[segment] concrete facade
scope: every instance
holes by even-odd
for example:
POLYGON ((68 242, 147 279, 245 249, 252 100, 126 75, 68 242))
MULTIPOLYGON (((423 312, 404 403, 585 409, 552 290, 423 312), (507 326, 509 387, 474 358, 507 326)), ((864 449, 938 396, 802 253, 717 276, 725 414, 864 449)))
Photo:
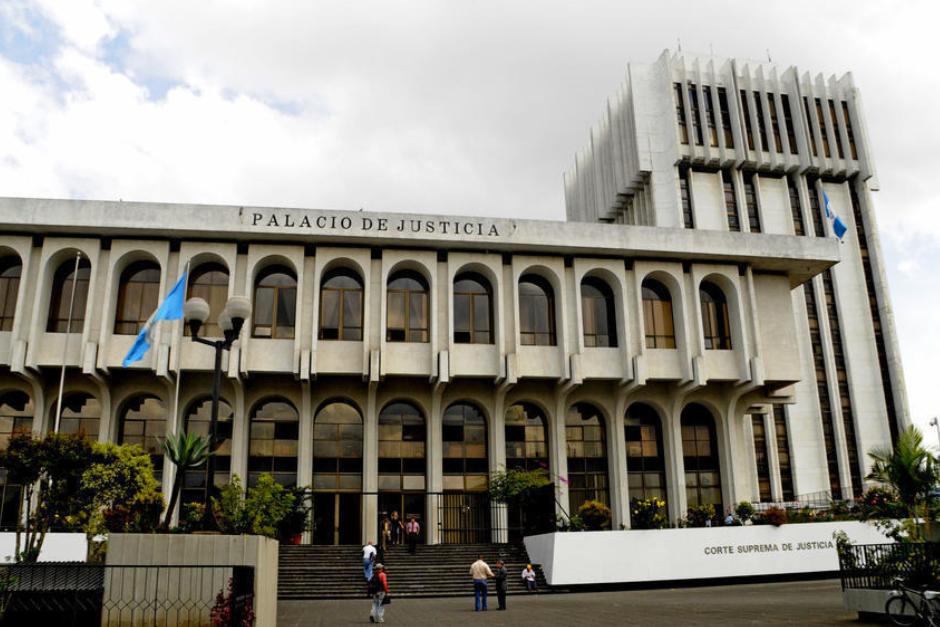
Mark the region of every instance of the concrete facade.
MULTIPOLYGON (((801 152, 809 141, 800 134, 798 153, 769 153, 680 143, 670 84, 692 73, 732 85, 746 71, 753 81, 778 81, 776 70, 665 54, 655 65, 630 69, 630 81, 566 181, 568 222, 272 208, 0 198, 0 257, 22 263, 12 325, 0 334, 0 389, 26 392, 35 407, 34 432, 47 431, 56 400, 61 365, 67 365, 65 391, 85 390, 101 402, 99 440, 116 440, 126 400, 144 392, 159 397, 173 417, 176 377, 181 377, 179 408, 205 395, 211 383, 212 351, 181 336, 179 323, 160 324, 147 357, 127 369, 120 365, 135 337, 113 333, 120 278, 127 265, 144 258, 159 265, 161 300, 185 269, 212 262, 228 270, 227 294, 252 297, 259 275, 274 264, 290 269, 297 283, 293 339, 253 338, 248 325, 225 359, 222 396, 232 407, 231 473, 247 476, 252 407, 273 396, 291 403, 298 413, 297 483, 308 486, 314 477, 314 416, 326 400, 343 399, 354 405, 363 419, 361 537, 373 540, 378 507, 378 415, 390 402, 407 401, 419 409, 427 425, 425 492, 442 492, 442 415, 455 402, 471 401, 486 418, 487 467, 493 472, 506 466, 505 413, 516 402, 532 403, 546 415, 550 472, 561 479, 568 475, 565 416, 576 403, 591 403, 603 417, 609 492, 614 528, 629 526, 630 497, 623 415, 637 401, 653 407, 661 423, 670 518, 681 517, 687 504, 680 415, 691 402, 704 406, 715 420, 723 504, 759 499, 751 414, 766 415, 773 499, 784 498, 770 407, 786 404, 794 495, 830 489, 803 288, 809 284, 824 304, 823 274, 832 274, 849 379, 858 452, 891 441, 860 248, 850 241, 856 225, 847 203, 854 188, 868 235, 867 262, 874 269, 877 305, 899 422, 907 419, 869 192, 872 175, 857 98, 850 100, 859 159, 812 160, 801 152), (812 171, 826 176, 817 181, 850 227, 849 244, 840 246, 834 238, 794 235, 784 178, 812 171), (323 280, 339 267, 356 274, 363 284, 361 341, 319 339, 323 280), (428 284, 428 342, 392 342, 387 331, 388 279, 401 269, 421 277, 428 284), (46 322, 55 272, 78 253, 92 266, 81 333, 48 332, 46 322), (492 290, 492 343, 458 343, 454 333, 454 282, 466 270, 485 278, 492 290), (523 339, 518 285, 523 276, 536 275, 554 291, 555 345, 528 345, 523 339), (754 167, 762 233, 724 229, 725 207, 718 207, 725 170, 737 178, 754 167), (585 277, 601 281, 612 293, 617 346, 595 348, 586 339, 581 287, 585 277), (647 348, 641 285, 652 277, 669 289, 673 309, 676 348, 647 348), (717 286, 727 299, 731 350, 710 350, 704 342, 700 286, 705 280, 717 286), (677 164, 690 166, 696 228, 684 228, 677 164)), ((778 78, 791 88, 855 94, 850 77, 834 83, 813 83, 789 70, 778 78)), ((833 402, 842 486, 853 487, 839 402, 833 402)), ((820 321, 833 394, 840 395, 828 321, 820 321)), ((427 541, 438 542, 438 512, 427 500, 427 541)), ((798 180, 807 233, 813 227, 805 179, 798 180)), ((734 146, 742 146, 745 130, 735 117, 734 146)), ((567 503, 567 483, 556 480, 558 503, 567 503)), ((167 420, 167 431, 183 428, 179 418, 167 420)), ((505 527, 505 510, 498 510, 493 521, 505 527)), ((735 178, 742 214, 747 201, 735 178)))

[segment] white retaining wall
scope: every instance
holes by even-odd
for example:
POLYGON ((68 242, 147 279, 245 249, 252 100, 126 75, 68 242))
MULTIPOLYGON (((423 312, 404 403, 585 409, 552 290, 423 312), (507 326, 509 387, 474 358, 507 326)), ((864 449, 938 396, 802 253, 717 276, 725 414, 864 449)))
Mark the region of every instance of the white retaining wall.
MULTIPOLYGON (((87 555, 87 543, 85 533, 48 533, 45 537, 38 561, 45 562, 85 562, 87 555)), ((15 546, 15 533, 11 532, 0 533, 0 561, 5 562, 14 562, 15 546)))

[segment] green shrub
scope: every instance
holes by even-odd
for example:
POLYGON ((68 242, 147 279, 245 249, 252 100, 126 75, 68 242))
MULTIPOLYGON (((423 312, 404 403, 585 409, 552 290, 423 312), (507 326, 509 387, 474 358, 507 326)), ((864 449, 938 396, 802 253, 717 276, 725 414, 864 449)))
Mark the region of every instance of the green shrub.
POLYGON ((715 509, 713 504, 706 504, 704 505, 692 506, 688 508, 685 522, 688 527, 706 527, 709 521, 714 521, 715 515, 715 509))
POLYGON ((586 529, 591 530, 602 530, 610 527, 611 519, 611 511, 607 505, 597 500, 587 500, 579 507, 578 516, 583 522, 586 529))
POLYGON ((767 524, 775 526, 780 526, 789 522, 787 511, 778 507, 771 507, 753 518, 754 524, 767 524))
POLYGON ((752 519, 755 513, 755 508, 749 501, 742 501, 735 506, 735 515, 744 523, 752 519))
POLYGON ((295 499, 294 494, 276 482, 270 474, 264 473, 259 476, 257 484, 249 488, 243 498, 242 484, 238 475, 233 475, 231 482, 221 490, 219 498, 212 497, 211 502, 212 512, 219 530, 228 534, 254 534, 273 538, 277 537, 278 527, 290 512, 295 499))
POLYGON ((631 502, 631 527, 634 529, 662 529, 667 527, 668 523, 668 515, 665 501, 657 497, 653 497, 648 499, 639 499, 634 497, 631 502))

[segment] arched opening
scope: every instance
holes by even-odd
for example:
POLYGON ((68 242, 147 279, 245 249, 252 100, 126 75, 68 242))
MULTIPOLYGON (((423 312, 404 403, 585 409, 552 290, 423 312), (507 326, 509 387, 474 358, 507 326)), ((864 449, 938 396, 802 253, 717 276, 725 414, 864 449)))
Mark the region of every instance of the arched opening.
POLYGON ((293 339, 295 331, 297 284, 295 273, 285 266, 276 265, 265 268, 256 278, 254 292, 252 338, 293 339))
POLYGON ((553 346, 557 345, 555 314, 555 302, 553 289, 547 280, 535 274, 526 274, 519 279, 519 289, 520 340, 522 345, 553 346))
POLYGON ((661 423, 658 413, 650 406, 643 403, 633 403, 628 409, 625 416, 626 459, 629 495, 631 499, 646 500, 655 498, 666 501, 667 497, 665 461, 661 423))
POLYGON ((457 274, 454 280, 454 343, 483 344, 494 344, 492 290, 489 281, 479 274, 470 272, 457 274))
POLYGON ((390 342, 413 342, 424 343, 429 342, 429 290, 427 281, 420 273, 410 270, 403 270, 393 274, 389 277, 387 289, 387 310, 386 339, 390 342))
MULTIPOLYGON (((12 435, 31 434, 34 420, 34 407, 31 397, 25 392, 18 390, 11 390, 0 394, 0 450, 5 450, 12 435)), ((20 519, 21 485, 8 483, 7 471, 0 467, 0 530, 5 531, 15 530, 20 519)))
POLYGON ((83 333, 83 328, 91 271, 91 264, 84 256, 80 259, 76 273, 74 259, 68 259, 60 264, 53 277, 47 326, 47 332, 62 333, 83 333))
POLYGON ((18 289, 22 272, 22 263, 18 256, 9 256, 0 260, 0 331, 12 331, 18 294, 18 289))
POLYGON ((724 292, 716 285, 707 281, 703 281, 700 286, 700 297, 704 341, 706 350, 731 350, 732 346, 728 305, 724 292))
POLYGON ((149 318, 155 311, 158 306, 161 273, 159 265, 152 261, 140 261, 129 265, 122 273, 119 280, 117 303, 115 312, 114 333, 121 335, 136 335, 141 331, 149 318))
MULTIPOLYGON (((218 318, 224 309, 228 299, 229 271, 223 264, 215 262, 201 264, 191 272, 188 282, 188 298, 198 297, 204 299, 210 306, 210 315, 200 329, 201 335, 207 337, 222 337, 223 333, 218 324, 218 318)), ((190 330, 188 325, 184 325, 184 333, 189 336, 190 330)))
POLYGON ((363 457, 363 422, 360 412, 350 403, 343 401, 334 401, 322 405, 315 415, 313 431, 313 543, 330 545, 337 544, 358 544, 361 539, 361 500, 363 457))
POLYGON ((478 407, 470 403, 462 402, 450 405, 444 413, 442 426, 443 466, 443 491, 440 506, 441 542, 464 544, 490 541, 490 514, 488 488, 487 429, 485 417, 478 407))
POLYGON ((606 432, 603 416, 596 407, 588 403, 577 403, 570 408, 566 416, 566 437, 568 476, 568 514, 575 514, 583 503, 590 500, 599 501, 609 506, 607 449, 606 432))
POLYGON ((644 320, 645 342, 647 348, 656 349, 671 349, 676 348, 672 299, 669 290, 661 282, 651 279, 645 279, 642 284, 642 293, 644 320))
MULTIPOLYGON (((83 392, 73 392, 64 394, 62 405, 60 422, 58 432, 64 434, 75 434, 80 435, 90 442, 94 442, 98 440, 102 407, 98 399, 89 393, 83 392)), ((57 405, 54 401, 50 409, 48 432, 53 432, 55 428, 57 405)))
POLYGON ((687 503, 689 507, 704 505, 713 505, 717 516, 722 516, 723 512, 722 489, 718 445, 715 421, 708 409, 698 403, 692 403, 684 408, 681 415, 681 427, 684 471, 685 475, 687 503))
POLYGON ((149 454, 154 468, 154 475, 158 483, 162 482, 162 475, 164 464, 164 458, 161 442, 166 435, 167 411, 165 403, 154 395, 138 395, 125 402, 119 417, 118 444, 137 444, 149 454))
POLYGON ((617 347, 616 307, 612 290, 607 283, 596 277, 585 277, 581 283, 581 299, 584 343, 585 347, 617 347))
POLYGON ((423 413, 416 406, 406 402, 393 402, 381 410, 378 422, 378 449, 379 531, 383 532, 383 521, 387 517, 391 524, 391 536, 386 540, 396 543, 402 542, 402 530, 398 523, 414 516, 422 527, 421 542, 424 537, 426 473, 426 423, 423 413))
MULTIPOLYGON (((512 405, 505 411, 505 422, 506 470, 541 471, 551 478, 548 448, 548 421, 543 411, 536 405, 524 401, 512 405)), ((524 536, 553 531, 555 527, 555 508, 554 485, 550 484, 541 489, 530 491, 522 501, 510 503, 508 508, 509 538, 511 542, 520 541, 524 536)))
POLYGON ((250 436, 248 460, 248 486, 254 486, 262 473, 270 473, 276 482, 286 487, 294 487, 297 482, 297 464, 299 421, 299 413, 293 404, 283 399, 269 399, 256 404, 250 413, 250 436))
MULTIPOLYGON (((234 413, 230 404, 220 397, 218 409, 217 436, 218 445, 215 449, 214 470, 214 484, 217 489, 226 486, 230 480, 233 417, 234 413)), ((212 398, 204 397, 191 402, 186 412, 184 426, 185 432, 192 433, 205 437, 210 437, 212 398)), ((204 465, 199 468, 187 471, 181 496, 181 503, 206 503, 208 466, 204 465)))
POLYGON ((320 317, 319 340, 330 340, 361 341, 363 337, 363 306, 364 292, 362 280, 356 272, 347 268, 339 268, 326 274, 321 284, 320 301, 320 317))

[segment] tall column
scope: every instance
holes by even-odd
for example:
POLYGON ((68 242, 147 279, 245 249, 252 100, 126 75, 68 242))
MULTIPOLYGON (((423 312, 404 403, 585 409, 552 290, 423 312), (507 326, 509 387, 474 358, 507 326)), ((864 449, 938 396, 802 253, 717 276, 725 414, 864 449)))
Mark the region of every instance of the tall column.
POLYGON ((247 486, 247 463, 250 434, 248 411, 245 401, 245 390, 242 381, 238 379, 231 379, 233 395, 232 401, 233 413, 233 429, 231 455, 231 468, 229 480, 236 474, 241 478, 243 486, 247 486))
POLYGON ((567 411, 567 401, 571 388, 560 387, 556 390, 554 414, 551 424, 551 433, 549 441, 551 473, 555 480, 556 506, 556 512, 558 516, 570 517, 574 513, 569 511, 569 494, 567 482, 568 471, 567 466, 567 456, 565 422, 567 411))
POLYGON ((377 397, 378 380, 369 382, 366 408, 363 420, 363 469, 362 538, 363 543, 369 540, 378 541, 377 535, 377 527, 378 499, 377 494, 378 472, 378 441, 377 426, 378 422, 377 397))
POLYGON ((297 486, 312 486, 313 441, 313 406, 310 381, 301 381, 301 401, 299 410, 298 449, 298 467, 297 486))
POLYGON ((610 485, 610 505, 612 514, 611 529, 630 528, 630 500, 626 459, 626 444, 623 418, 625 414, 627 403, 627 396, 624 392, 616 395, 615 410, 608 423, 608 470, 610 485))
MULTIPOLYGON (((488 439, 488 461, 490 475, 498 471, 506 470, 505 424, 506 396, 512 384, 502 384, 495 388, 493 411, 487 433, 488 439)), ((494 531, 492 538, 493 542, 508 542, 508 527, 509 523, 507 506, 502 503, 494 503, 491 512, 491 524, 494 531)))
POLYGON ((428 464, 427 487, 428 492, 425 531, 428 544, 436 544, 440 542, 440 495, 443 489, 442 470, 442 416, 443 412, 442 401, 445 384, 437 383, 432 387, 430 416, 428 418, 427 443, 427 456, 428 464))
POLYGON ((762 417, 764 424, 766 444, 770 477, 771 491, 771 497, 773 501, 783 501, 782 484, 780 469, 775 423, 774 409, 774 405, 765 405, 766 411, 762 417))
POLYGON ((665 453, 668 505, 670 522, 674 523, 684 516, 688 508, 686 493, 681 430, 681 414, 682 402, 677 402, 668 407, 669 414, 663 418, 663 434, 665 453))

